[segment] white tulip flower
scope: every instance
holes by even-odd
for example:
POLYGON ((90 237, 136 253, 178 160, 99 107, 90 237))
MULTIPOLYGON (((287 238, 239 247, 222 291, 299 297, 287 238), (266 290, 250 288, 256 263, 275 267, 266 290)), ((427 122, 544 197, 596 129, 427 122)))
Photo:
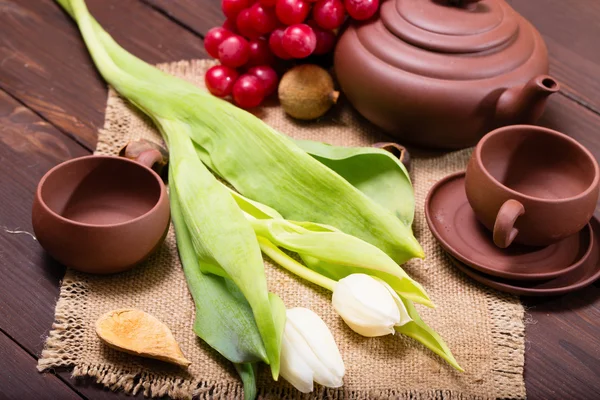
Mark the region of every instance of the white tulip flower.
POLYGON ((412 320, 397 293, 386 283, 369 275, 359 273, 350 275, 338 281, 333 291, 332 303, 335 310, 351 329, 363 336, 370 337, 381 336, 394 333, 394 327, 403 325, 412 320))
POLYGON ((343 377, 345 373, 345 366, 332 334, 325 323, 319 316, 309 309, 299 307, 288 309, 286 313, 287 317, 282 343, 281 356, 281 366, 280 375, 302 393, 310 393, 313 389, 313 381, 327 387, 335 388, 343 386, 343 377))

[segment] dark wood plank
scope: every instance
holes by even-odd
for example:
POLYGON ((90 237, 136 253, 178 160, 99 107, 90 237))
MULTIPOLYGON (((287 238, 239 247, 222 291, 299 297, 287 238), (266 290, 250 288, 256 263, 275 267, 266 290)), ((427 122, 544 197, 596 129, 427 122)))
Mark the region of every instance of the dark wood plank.
POLYGON ((528 398, 533 399, 600 399, 600 282, 595 284, 581 291, 556 298, 532 299, 524 300, 524 305, 529 308, 530 322, 526 329, 527 346, 525 368, 525 376, 528 398))
POLYGON ((541 33, 546 41, 550 54, 551 72, 562 84, 564 94, 575 99, 582 104, 600 113, 600 45, 598 41, 600 33, 600 2, 587 0, 507 0, 521 14, 532 22, 541 33))
POLYGON ((600 159, 600 115, 596 114, 564 96, 560 96, 556 94, 548 98, 547 107, 543 115, 538 124, 544 126, 560 131, 576 139, 593 153, 597 160, 600 159))
MULTIPOLYGON (((106 86, 92 64, 76 26, 60 7, 51 0, 10 0, 0 3, 0 63, 1 87, 56 126, 90 149, 95 147, 97 129, 102 126, 106 99, 106 86)), ((128 50, 147 61, 153 63, 205 57, 202 40, 184 28, 174 23, 159 12, 138 0, 88 0, 87 4, 94 15, 110 34, 128 50)))
POLYGON ((54 374, 40 374, 35 370, 36 360, 32 357, 7 336, 0 331, 0 370, 0 398, 8 400, 36 399, 41 400, 47 399, 50 400, 62 399, 66 400, 75 399, 83 398, 57 378, 54 374))
MULTIPOLYGON (((39 356, 54 319, 54 307, 59 294, 59 283, 64 274, 64 267, 48 257, 32 236, 31 217, 31 207, 34 193, 38 182, 45 172, 55 165, 70 158, 87 155, 89 151, 70 139, 5 93, 0 90, 0 158, 3 164, 0 178, 0 246, 0 328, 31 354, 39 356)), ((71 380, 69 372, 63 371, 59 375, 71 386, 88 398, 112 400, 132 398, 123 394, 115 395, 87 379, 71 380)), ((35 369, 35 360, 21 366, 20 377, 38 373, 35 369)), ((5 371, 0 367, 0 383, 5 371)), ((3 392, 0 384, 0 399, 3 392)))
POLYGON ((64 273, 64 268, 49 260, 39 245, 32 236, 31 217, 31 207, 37 182, 48 169, 62 161, 75 157, 90 154, 87 150, 67 138, 52 126, 44 122, 30 111, 2 92, 0 98, 0 154, 3 161, 3 171, 0 175, 0 201, 2 205, 0 229, 0 258, 2 305, 0 309, 0 325, 8 334, 33 353, 39 354, 43 345, 43 334, 51 327, 55 302, 58 296, 58 284, 64 273))
MULTIPOLYGON (((134 396, 128 395, 121 391, 115 392, 108 389, 91 378, 85 377, 73 378, 70 371, 67 369, 61 369, 53 372, 61 378, 67 385, 87 399, 92 400, 131 400, 136 399, 138 400, 145 399, 143 392, 139 392, 134 396)), ((156 398, 155 400, 169 400, 168 396, 167 397, 156 398)))
POLYGON ((203 37, 209 29, 215 26, 219 26, 226 20, 221 9, 221 1, 219 0, 143 0, 145 2, 160 10, 170 17, 176 20, 199 35, 203 37))

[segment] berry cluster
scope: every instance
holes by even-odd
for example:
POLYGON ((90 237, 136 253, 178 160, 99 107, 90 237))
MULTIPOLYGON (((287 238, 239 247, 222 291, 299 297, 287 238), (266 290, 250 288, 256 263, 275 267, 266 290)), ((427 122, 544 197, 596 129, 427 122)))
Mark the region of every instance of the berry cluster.
POLYGON ((208 31, 204 41, 207 53, 220 61, 221 65, 213 67, 206 74, 205 81, 207 88, 213 95, 221 97, 231 95, 236 104, 244 108, 256 107, 268 96, 277 91, 278 77, 273 67, 278 59, 282 60, 301 59, 313 55, 322 55, 331 52, 336 42, 336 31, 343 23, 347 14, 353 19, 364 20, 373 16, 378 8, 380 0, 222 0, 222 10, 227 19, 222 27, 215 27, 208 31))

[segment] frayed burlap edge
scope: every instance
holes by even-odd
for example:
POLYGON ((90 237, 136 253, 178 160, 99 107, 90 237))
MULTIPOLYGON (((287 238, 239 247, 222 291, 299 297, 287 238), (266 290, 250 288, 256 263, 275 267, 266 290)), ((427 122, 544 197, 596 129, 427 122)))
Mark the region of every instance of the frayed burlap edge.
MULTIPOLYGON (((243 391, 240 384, 236 384, 167 378, 152 374, 99 364, 79 364, 64 352, 64 342, 71 337, 80 323, 70 315, 69 298, 86 289, 85 276, 69 270, 62 284, 60 297, 56 306, 55 321, 50 332, 37 367, 40 372, 54 368, 65 367, 73 367, 72 378, 89 377, 99 384, 113 391, 121 390, 130 395, 135 395, 142 390, 145 397, 155 397, 168 396, 172 398, 188 399, 192 397, 205 400, 218 398, 243 399, 243 391), (78 279, 71 275, 79 275, 78 279)), ((524 335, 515 335, 515 329, 523 333, 523 309, 517 301, 507 312, 497 308, 499 293, 483 288, 494 326, 493 335, 498 351, 494 357, 494 369, 498 376, 494 384, 503 385, 502 377, 508 375, 523 374, 524 352, 524 335)), ((260 392, 259 397, 264 399, 303 400, 313 399, 350 400, 383 399, 411 400, 484 400, 487 396, 467 395, 450 390, 406 391, 391 390, 379 391, 347 391, 318 387, 312 394, 302 394, 294 389, 278 388, 260 392)), ((500 393, 506 393, 508 398, 512 397, 517 398, 525 396, 510 392, 511 388, 507 386, 506 391, 501 389, 500 393)), ((512 296, 505 296, 509 301, 512 296)))
POLYGON ((516 375, 523 377, 524 373, 525 351, 525 334, 524 309, 519 300, 514 296, 500 293, 485 287, 487 305, 490 313, 493 326, 492 333, 493 340, 496 345, 496 352, 493 357, 493 370, 496 375, 495 383, 500 393, 505 393, 507 398, 525 397, 525 388, 523 384, 523 393, 514 393, 512 387, 508 382, 516 375), (498 307, 498 298, 505 300, 502 308, 498 307))
POLYGON ((198 380, 192 380, 167 378, 137 369, 128 369, 100 364, 79 363, 65 351, 65 342, 69 342, 70 346, 75 346, 79 342, 76 336, 81 330, 82 322, 73 317, 71 306, 73 298, 81 299, 80 294, 88 289, 85 275, 68 269, 61 285, 60 295, 55 308, 55 319, 46 341, 45 347, 38 362, 37 369, 41 372, 56 368, 73 368, 72 378, 87 377, 93 378, 95 382, 113 391, 121 390, 130 395, 135 395, 141 391, 147 397, 158 397, 167 396, 178 399, 189 399, 194 394, 211 393, 211 396, 225 389, 234 393, 241 389, 223 388, 216 382, 202 382, 198 380))
MULTIPOLYGON (((55 309, 55 321, 49 334, 37 367, 40 372, 62 367, 73 368, 72 378, 89 377, 108 389, 115 391, 120 390, 130 395, 135 395, 141 391, 148 397, 168 396, 172 398, 187 398, 212 399, 216 398, 243 399, 243 392, 241 383, 214 382, 202 380, 176 379, 154 374, 135 368, 124 368, 100 364, 87 364, 72 358, 65 351, 65 341, 71 345, 78 340, 72 336, 80 332, 81 322, 72 316, 70 303, 72 297, 77 297, 77 293, 86 290, 86 276, 68 269, 61 285, 61 293, 55 309)), ((494 391, 503 398, 525 398, 525 387, 515 388, 510 379, 516 375, 523 376, 525 343, 524 336, 524 310, 516 297, 499 293, 479 285, 485 296, 493 327, 492 334, 496 352, 493 357, 494 391)), ((327 389, 317 385, 313 393, 303 394, 294 389, 277 387, 259 390, 259 399, 336 399, 361 400, 365 399, 432 400, 474 400, 491 398, 485 394, 467 394, 452 390, 437 389, 421 390, 359 390, 327 389)), ((213 61, 193 60, 160 65, 157 67, 183 71, 192 68, 204 67, 213 61)), ((111 103, 109 94, 105 121, 109 121, 115 112, 115 104, 111 103)))

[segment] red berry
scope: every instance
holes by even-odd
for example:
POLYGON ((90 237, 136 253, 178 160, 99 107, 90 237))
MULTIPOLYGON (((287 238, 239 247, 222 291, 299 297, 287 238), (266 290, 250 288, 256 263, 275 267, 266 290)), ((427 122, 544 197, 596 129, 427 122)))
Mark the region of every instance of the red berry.
POLYGON ((278 84, 278 78, 277 74, 273 68, 267 65, 263 65, 261 66, 257 66, 249 69, 248 74, 255 76, 260 80, 263 86, 264 92, 265 97, 269 96, 277 90, 278 84))
POLYGON ((306 18, 310 10, 310 5, 306 2, 302 0, 277 0, 276 7, 276 14, 279 20, 286 25, 290 25, 302 23, 306 18))
POLYGON ((294 24, 285 29, 282 38, 282 45, 284 50, 294 58, 304 58, 310 55, 316 49, 316 36, 312 28, 305 24, 294 24))
POLYGON ((270 34, 269 41, 269 46, 273 54, 279 58, 284 60, 288 60, 293 57, 287 53, 284 49, 282 44, 282 40, 284 29, 282 28, 277 28, 270 34))
POLYGON ((249 39, 259 38, 261 34, 255 30, 252 24, 251 9, 246 9, 239 13, 236 19, 236 24, 237 28, 241 35, 249 39))
POLYGON ((278 0, 259 0, 259 3, 264 6, 267 7, 274 7, 277 1, 278 0))
POLYGON ((250 19, 252 24, 252 28, 256 31, 262 34, 270 33, 272 31, 277 27, 279 21, 278 20, 274 9, 265 7, 258 3, 256 3, 251 7, 250 12, 250 19))
POLYGON ((226 19, 224 23, 222 25, 223 28, 233 33, 237 33, 237 28, 235 19, 226 19))
POLYGON ((274 63, 274 58, 269 46, 268 42, 264 39, 254 39, 249 42, 249 59, 247 65, 249 67, 261 65, 270 65, 274 63))
POLYGON ((247 74, 244 74, 237 80, 233 86, 233 90, 232 91, 234 100, 239 107, 246 108, 250 108, 258 106, 264 100, 264 90, 260 80, 255 76, 247 74))
POLYGON ((223 65, 235 68, 246 64, 249 58, 249 45, 247 41, 240 36, 235 35, 224 40, 219 46, 218 51, 219 59, 223 65))
POLYGON ((219 97, 224 97, 231 94, 234 84, 239 76, 235 69, 221 65, 210 67, 210 69, 205 73, 205 84, 210 93, 219 97))
POLYGON ((249 0, 222 0, 221 7, 223 12, 226 17, 232 19, 236 17, 241 11, 249 7, 249 0))
POLYGON ((313 19, 307 23, 313 30, 315 34, 316 38, 316 46, 313 54, 317 55, 321 55, 329 53, 333 48, 335 44, 336 40, 336 36, 334 32, 330 30, 325 30, 319 27, 317 23, 313 19))
POLYGON ((344 0, 344 3, 346 10, 350 16, 352 18, 356 20, 365 20, 373 16, 377 12, 379 5, 379 0, 344 0))
POLYGON ((221 27, 214 27, 209 30, 206 35, 204 41, 204 45, 206 50, 209 55, 215 58, 218 58, 218 48, 221 43, 226 39, 234 35, 229 31, 221 27))
POLYGON ((314 5, 312 13, 314 19, 319 26, 324 29, 335 29, 341 26, 344 21, 345 15, 345 9, 341 0, 320 0, 314 5))

